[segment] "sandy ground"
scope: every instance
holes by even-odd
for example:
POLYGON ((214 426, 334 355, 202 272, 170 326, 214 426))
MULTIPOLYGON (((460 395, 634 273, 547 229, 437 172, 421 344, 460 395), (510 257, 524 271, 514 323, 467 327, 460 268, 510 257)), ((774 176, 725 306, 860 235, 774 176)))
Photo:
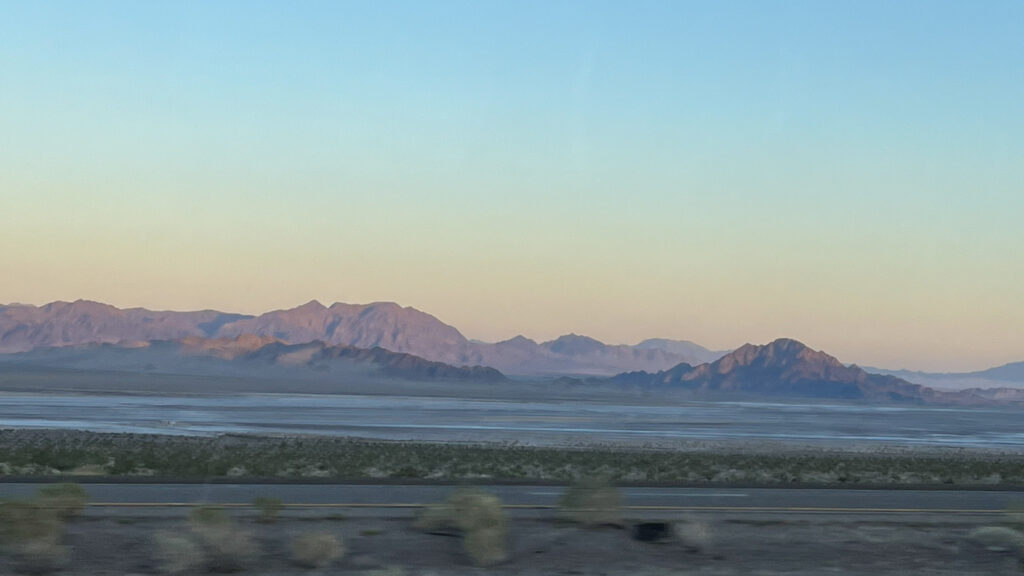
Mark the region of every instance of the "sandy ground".
MULTIPOLYGON (((584 576, 666 574, 737 575, 875 575, 879 574, 962 575, 1021 574, 1017 559, 1008 552, 989 551, 967 539, 971 529, 993 519, 936 516, 742 515, 706 514, 679 518, 685 536, 657 544, 634 540, 628 527, 583 528, 544 517, 516 517, 510 521, 509 542, 512 557, 506 562, 489 568, 475 568, 463 551, 460 537, 420 533, 413 529, 410 518, 340 517, 285 517, 272 524, 258 524, 251 518, 236 518, 239 529, 253 533, 259 550, 247 563, 241 574, 343 574, 383 576, 515 574, 584 576), (308 531, 334 533, 345 542, 346 556, 326 569, 308 571, 290 562, 289 542, 297 535, 308 531)), ((187 535, 189 528, 183 516, 135 517, 116 515, 85 516, 69 524, 63 543, 72 547, 72 564, 57 573, 69 575, 103 575, 160 574, 153 535, 162 530, 187 535)), ((0 575, 16 574, 17 567, 8 553, 0 559, 0 575)))

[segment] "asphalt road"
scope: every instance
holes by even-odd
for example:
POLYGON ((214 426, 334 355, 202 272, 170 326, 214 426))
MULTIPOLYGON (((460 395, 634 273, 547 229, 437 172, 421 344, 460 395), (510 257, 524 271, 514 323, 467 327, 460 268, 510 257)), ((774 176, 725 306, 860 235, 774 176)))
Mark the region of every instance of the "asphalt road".
MULTIPOLYGON (((657 487, 645 488, 622 488, 624 506, 638 510, 697 511, 828 513, 870 514, 875 513, 971 514, 999 513, 1016 504, 1024 503, 1024 492, 994 491, 789 489, 675 488, 657 487)), ((410 509, 443 501, 455 489, 449 486, 423 485, 237 484, 158 484, 85 483, 93 508, 164 508, 210 504, 246 506, 259 496, 278 498, 288 506, 297 508, 410 509)), ((556 506, 563 487, 495 485, 483 488, 499 496, 509 508, 540 509, 556 506)), ((23 498, 31 496, 41 485, 37 483, 0 483, 0 498, 23 498)))

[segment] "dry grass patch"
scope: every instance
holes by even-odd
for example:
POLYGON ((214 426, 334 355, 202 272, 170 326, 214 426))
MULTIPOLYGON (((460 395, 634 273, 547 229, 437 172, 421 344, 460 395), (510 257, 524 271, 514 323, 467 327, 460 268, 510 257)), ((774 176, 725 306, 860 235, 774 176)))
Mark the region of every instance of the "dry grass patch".
POLYGON ((165 531, 161 531, 154 534, 155 552, 155 560, 161 573, 173 575, 193 573, 205 564, 205 555, 201 547, 189 536, 165 531))
POLYGON ((504 561, 508 558, 507 535, 507 524, 501 501, 498 497, 475 488, 462 488, 455 491, 444 504, 423 508, 417 516, 414 526, 418 529, 426 532, 440 534, 461 534, 464 550, 474 563, 480 566, 490 566, 504 561))
POLYGON ((233 519, 221 508, 204 506, 194 509, 190 515, 190 528, 205 553, 207 569, 216 572, 240 572, 258 559, 259 551, 251 533, 237 526, 233 519))
POLYGON ((342 558, 345 552, 344 544, 339 537, 332 533, 320 532, 310 532, 295 537, 291 543, 292 561, 298 565, 306 568, 319 569, 329 566, 342 558))
POLYGON ((68 566, 71 560, 71 547, 62 544, 57 540, 36 540, 19 544, 14 551, 17 562, 16 569, 19 573, 36 575, 41 574, 49 574, 60 570, 68 566))
POLYGON ((689 551, 698 552, 706 550, 711 547, 713 539, 710 525, 705 521, 693 518, 689 518, 684 521, 675 524, 674 529, 675 535, 689 551))
POLYGON ((504 561, 508 558, 507 541, 507 524, 501 501, 498 497, 476 489, 463 489, 456 492, 450 499, 450 505, 455 515, 455 523, 463 534, 463 547, 468 556, 479 566, 490 566, 504 561))
POLYGON ((63 533, 63 522, 53 509, 41 505, 35 502, 13 501, 0 502, 0 543, 9 546, 43 540, 59 540, 63 533))
POLYGON ((259 512, 258 522, 265 523, 272 523, 276 522, 283 507, 283 501, 277 498, 265 497, 259 497, 253 500, 253 505, 259 512))
POLYGON ((464 550, 477 566, 490 566, 503 562, 508 559, 507 540, 507 534, 504 526, 477 528, 464 534, 463 544, 464 550))
POLYGON ((420 509, 415 518, 414 523, 414 528, 421 531, 429 533, 448 533, 457 529, 456 516, 453 507, 449 504, 444 504, 427 506, 420 509))
POLYGON ((1024 555, 1024 533, 1014 529, 1000 526, 979 527, 970 532, 969 537, 971 540, 983 546, 987 549, 995 551, 1009 551, 1017 553, 1019 555, 1024 555))
POLYGON ((14 558, 17 572, 25 574, 46 574, 59 570, 69 564, 71 556, 71 548, 62 544, 64 532, 64 523, 58 513, 57 508, 33 502, 10 501, 0 503, 0 543, 14 558))
POLYGON ((65 520, 77 517, 83 510, 88 500, 88 494, 80 485, 72 483, 63 483, 44 486, 38 490, 36 500, 42 506, 53 510, 58 517, 65 520))
POLYGON ((584 479, 567 488, 558 502, 564 519, 587 526, 594 526, 608 524, 621 524, 621 492, 608 481, 603 479, 584 479))

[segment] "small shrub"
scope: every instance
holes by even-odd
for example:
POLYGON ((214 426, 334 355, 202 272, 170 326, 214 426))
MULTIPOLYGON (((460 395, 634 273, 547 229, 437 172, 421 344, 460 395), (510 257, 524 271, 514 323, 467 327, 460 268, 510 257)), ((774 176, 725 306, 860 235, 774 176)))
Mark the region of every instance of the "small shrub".
POLYGON ((37 501, 44 507, 52 509, 60 519, 70 519, 78 516, 84 508, 88 500, 87 492, 78 484, 70 483, 63 483, 40 487, 37 493, 37 501))
POLYGON ((190 515, 190 523, 192 531, 200 542, 205 553, 207 567, 213 572, 235 572, 243 570, 247 565, 255 560, 258 554, 258 549, 250 533, 237 527, 229 515, 221 508, 209 506, 202 506, 194 509, 190 515))
POLYGON ((254 507, 258 509, 260 514, 257 521, 264 523, 274 523, 278 518, 283 507, 283 503, 280 499, 267 497, 258 497, 253 502, 254 507))
POLYGON ((56 539, 42 539, 21 543, 15 547, 16 569, 19 573, 36 575, 47 574, 60 570, 70 564, 71 556, 71 547, 62 544, 56 539))
POLYGON ((214 506, 209 506, 205 505, 194 508, 190 513, 189 520, 193 528, 198 528, 218 526, 230 525, 231 519, 227 512, 222 508, 214 506))
POLYGON ((475 489, 465 489, 457 491, 451 498, 449 504, 454 514, 454 522, 463 533, 463 542, 464 550, 477 565, 488 566, 499 563, 507 559, 507 532, 505 515, 499 497, 475 489))
POLYGON ((417 516, 415 523, 417 529, 433 533, 450 533, 457 530, 463 536, 463 546, 466 553, 478 566, 489 566, 507 560, 507 530, 505 516, 500 498, 475 488, 462 488, 454 492, 446 503, 423 508, 417 516))
POLYGON ((589 526, 608 524, 618 524, 621 520, 621 495, 618 489, 606 481, 598 479, 587 479, 578 482, 566 489, 559 502, 563 517, 570 521, 589 526))
POLYGON ((220 525, 202 528, 196 531, 206 553, 206 564, 210 571, 219 572, 236 572, 244 570, 247 565, 252 563, 257 559, 258 549, 250 533, 239 528, 230 523, 226 525, 220 525))
POLYGON ((674 530, 676 535, 687 549, 693 552, 697 552, 705 550, 711 546, 712 542, 712 534, 711 529, 707 522, 700 520, 691 520, 676 524, 674 530))
POLYGON ((970 539, 990 550, 1003 551, 1011 551, 1015 553, 1019 556, 1024 556, 1024 533, 1014 529, 1005 527, 992 526, 990 527, 983 527, 972 530, 969 535, 970 539))
POLYGON ((506 532, 504 526, 497 527, 475 528, 465 534, 463 543, 465 551, 478 566, 490 566, 505 561, 508 557, 506 532))
POLYGON ((69 564, 71 549, 61 544, 64 525, 54 508, 41 505, 35 502, 9 501, 0 503, 0 542, 13 554, 15 571, 25 574, 46 574, 60 569, 69 564))
POLYGON ((464 489, 456 492, 450 499, 450 506, 454 513, 454 520, 458 528, 466 532, 478 529, 504 526, 505 519, 501 501, 498 497, 479 490, 471 489, 464 489))
POLYGON ((1011 503, 1007 511, 1007 523, 1013 528, 1019 531, 1024 531, 1024 501, 1020 501, 1019 500, 1011 503))
POLYGON ((458 528, 454 508, 446 504, 428 506, 420 509, 416 516, 414 523, 414 527, 418 530, 430 533, 441 532, 447 532, 458 528))
POLYGON ((173 575, 194 572, 205 563, 205 555, 200 547, 193 539, 184 535, 163 531, 155 534, 154 538, 156 550, 155 557, 158 568, 162 573, 173 575))
POLYGON ((17 545, 18 544, 42 541, 58 541, 63 533, 63 524, 53 508, 41 506, 35 502, 12 501, 0 502, 0 543, 17 545))
POLYGON ((319 532, 317 533, 305 533, 294 538, 291 543, 292 559, 299 566, 316 569, 323 568, 339 560, 344 554, 345 550, 342 542, 335 534, 319 532))

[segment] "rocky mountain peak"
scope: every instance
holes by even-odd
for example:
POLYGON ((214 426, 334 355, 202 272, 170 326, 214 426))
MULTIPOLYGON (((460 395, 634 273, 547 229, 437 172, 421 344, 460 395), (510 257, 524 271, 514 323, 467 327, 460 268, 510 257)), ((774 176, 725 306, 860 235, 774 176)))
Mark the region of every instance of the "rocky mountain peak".
POLYGON ((321 312, 327 309, 324 305, 317 300, 313 299, 306 303, 292 309, 290 311, 297 312, 321 312))
POLYGON ((817 371, 844 367, 837 359, 823 352, 813 350, 797 340, 786 338, 781 338, 764 345, 745 344, 736 350, 724 356, 713 364, 714 371, 724 375, 737 369, 749 367, 776 368, 793 368, 802 366, 807 369, 817 371))
POLYGON ((552 341, 546 342, 542 346, 557 354, 572 355, 580 355, 597 353, 605 348, 605 344, 593 338, 572 333, 558 337, 558 338, 552 341))
POLYGON ((537 342, 522 335, 517 335, 515 337, 502 341, 496 343, 497 346, 518 347, 525 347, 532 348, 537 346, 537 342))

